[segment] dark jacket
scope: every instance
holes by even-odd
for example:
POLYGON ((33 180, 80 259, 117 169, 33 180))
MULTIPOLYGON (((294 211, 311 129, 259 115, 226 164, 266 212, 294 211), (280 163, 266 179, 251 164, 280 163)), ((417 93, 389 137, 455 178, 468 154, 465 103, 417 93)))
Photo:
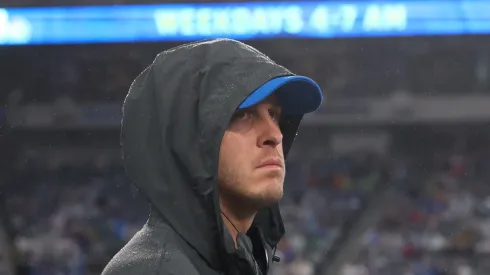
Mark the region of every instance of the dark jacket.
MULTIPOLYGON (((111 261, 103 271, 102 275, 157 274, 191 275, 198 274, 267 274, 273 258, 273 251, 285 232, 278 205, 261 210, 257 215, 250 230, 238 240, 238 249, 234 248, 233 241, 221 219, 217 186, 217 171, 220 143, 232 115, 241 102, 254 90, 272 78, 285 75, 293 75, 290 71, 276 64, 263 54, 248 45, 230 39, 217 39, 188 44, 162 52, 146 70, 133 82, 124 104, 121 140, 123 149, 126 172, 137 188, 150 201, 152 210, 147 223, 111 261)), ((284 116, 280 124, 284 136, 283 143, 285 155, 289 151, 302 116, 284 116)))

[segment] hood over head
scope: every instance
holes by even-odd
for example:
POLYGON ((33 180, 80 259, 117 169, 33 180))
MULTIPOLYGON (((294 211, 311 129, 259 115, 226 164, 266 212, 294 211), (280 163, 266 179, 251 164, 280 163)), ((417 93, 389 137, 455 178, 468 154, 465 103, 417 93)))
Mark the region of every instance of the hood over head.
MULTIPOLYGON (((294 75, 285 68, 276 64, 266 56, 250 46, 237 41, 226 39, 215 39, 187 44, 162 52, 155 58, 154 62, 135 79, 124 102, 121 141, 126 172, 135 185, 167 223, 214 268, 221 269, 223 264, 221 260, 225 249, 216 249, 223 246, 224 227, 220 214, 217 177, 219 152, 222 137, 234 112, 247 97, 260 86, 272 79, 294 75)), ((260 211, 254 221, 254 225, 260 229, 266 241, 270 246, 275 247, 284 233, 284 227, 277 204, 260 211)), ((283 134, 283 147, 286 156, 292 144, 303 114, 283 116, 280 123, 283 134)))

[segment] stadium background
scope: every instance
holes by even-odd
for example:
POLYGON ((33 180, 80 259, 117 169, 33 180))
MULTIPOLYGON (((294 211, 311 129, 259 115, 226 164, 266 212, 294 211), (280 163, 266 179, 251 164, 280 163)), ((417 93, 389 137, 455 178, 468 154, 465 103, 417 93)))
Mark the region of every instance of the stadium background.
POLYGON ((282 259, 272 274, 305 275, 490 275, 490 159, 490 1, 332 1, 266 3, 237 1, 212 6, 208 0, 191 4, 176 1, 170 2, 112 0, 14 0, 0 0, 0 274, 98 274, 112 256, 145 221, 148 207, 126 179, 122 170, 118 137, 122 101, 132 80, 159 52, 189 40, 214 37, 237 38, 248 42, 294 72, 311 76, 325 89, 326 103, 317 113, 306 118, 288 164, 288 173, 282 209, 288 233, 277 249, 282 259))

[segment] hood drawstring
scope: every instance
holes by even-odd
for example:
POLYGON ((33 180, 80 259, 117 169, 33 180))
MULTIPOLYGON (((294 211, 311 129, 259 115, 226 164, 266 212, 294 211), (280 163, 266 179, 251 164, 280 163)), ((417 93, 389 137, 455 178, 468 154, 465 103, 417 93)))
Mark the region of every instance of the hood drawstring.
POLYGON ((276 253, 276 251, 277 247, 274 247, 273 255, 272 260, 272 262, 280 262, 281 260, 281 258, 280 257, 275 255, 276 253))

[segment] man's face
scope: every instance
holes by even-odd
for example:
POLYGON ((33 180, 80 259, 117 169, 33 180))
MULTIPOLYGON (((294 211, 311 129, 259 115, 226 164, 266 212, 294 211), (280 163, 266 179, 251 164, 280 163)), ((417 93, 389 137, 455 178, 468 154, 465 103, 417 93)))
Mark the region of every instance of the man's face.
POLYGON ((279 127, 279 121, 281 110, 274 97, 270 97, 258 104, 247 109, 236 111, 227 128, 221 144, 219 160, 219 172, 218 176, 221 198, 234 203, 247 204, 254 207, 261 208, 276 202, 282 197, 285 172, 284 157, 282 143, 283 136, 279 127))

